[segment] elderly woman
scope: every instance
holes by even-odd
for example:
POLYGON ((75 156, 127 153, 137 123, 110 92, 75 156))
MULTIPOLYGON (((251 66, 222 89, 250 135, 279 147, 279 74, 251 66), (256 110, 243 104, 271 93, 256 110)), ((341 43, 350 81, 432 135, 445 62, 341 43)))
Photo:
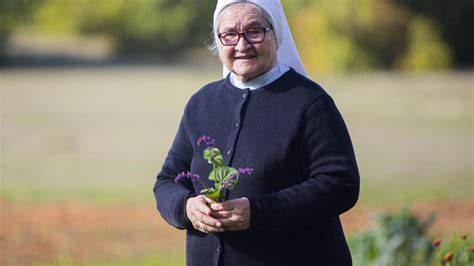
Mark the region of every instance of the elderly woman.
POLYGON ((353 207, 358 199, 359 185, 358 170, 350 138, 342 118, 330 96, 317 84, 307 78, 295 48, 284 12, 278 0, 219 0, 214 15, 214 32, 218 55, 224 66, 224 79, 206 85, 193 95, 186 106, 174 141, 155 184, 154 189, 158 209, 164 219, 175 228, 186 229, 186 257, 189 265, 351 265, 351 257, 338 216, 353 207), (190 181, 176 184, 174 179, 179 172, 188 170, 203 176, 209 175, 209 165, 202 157, 202 150, 197 147, 196 140, 202 135, 212 136, 223 153, 226 165, 249 166, 255 169, 251 176, 242 177, 235 189, 229 192, 224 202, 214 202, 199 193, 200 187, 190 181))

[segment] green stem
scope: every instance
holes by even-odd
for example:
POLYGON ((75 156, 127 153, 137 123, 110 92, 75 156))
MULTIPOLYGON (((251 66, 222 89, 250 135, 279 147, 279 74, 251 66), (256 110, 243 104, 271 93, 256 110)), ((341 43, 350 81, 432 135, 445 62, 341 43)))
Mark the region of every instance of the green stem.
POLYGON ((198 179, 198 180, 201 184, 203 187, 203 188, 207 189, 208 187, 203 183, 201 179, 198 179))
POLYGON ((217 177, 216 166, 213 162, 213 169, 214 175, 214 179, 216 183, 218 182, 217 177))

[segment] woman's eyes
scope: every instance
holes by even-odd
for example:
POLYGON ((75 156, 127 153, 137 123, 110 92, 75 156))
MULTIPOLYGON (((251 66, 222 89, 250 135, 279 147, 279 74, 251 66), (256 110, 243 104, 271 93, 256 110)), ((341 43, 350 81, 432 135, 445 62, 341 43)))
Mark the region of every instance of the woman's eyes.
POLYGON ((260 29, 250 29, 246 31, 246 35, 249 36, 253 36, 258 35, 262 32, 261 31, 260 29))
MULTIPOLYGON (((245 31, 246 36, 247 35, 253 35, 260 34, 262 30, 260 29, 249 29, 245 31)), ((224 37, 237 37, 239 34, 239 32, 226 32, 221 34, 224 37)))
POLYGON ((226 32, 228 33, 224 33, 223 36, 224 37, 229 38, 233 38, 238 36, 239 35, 238 32, 226 32))

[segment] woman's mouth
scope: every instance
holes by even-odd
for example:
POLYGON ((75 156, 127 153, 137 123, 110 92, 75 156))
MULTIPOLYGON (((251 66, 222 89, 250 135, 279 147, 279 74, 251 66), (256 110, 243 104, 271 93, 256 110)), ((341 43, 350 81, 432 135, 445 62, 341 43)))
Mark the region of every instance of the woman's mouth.
POLYGON ((233 58, 236 59, 241 59, 242 60, 254 58, 256 56, 250 55, 246 55, 248 56, 237 56, 233 58))

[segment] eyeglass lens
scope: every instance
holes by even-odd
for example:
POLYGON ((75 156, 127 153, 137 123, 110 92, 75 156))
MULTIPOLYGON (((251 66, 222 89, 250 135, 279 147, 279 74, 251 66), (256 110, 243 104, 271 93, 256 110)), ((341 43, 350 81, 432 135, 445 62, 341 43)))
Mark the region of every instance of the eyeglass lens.
POLYGON ((239 41, 241 37, 244 37, 248 42, 253 43, 258 43, 263 41, 265 37, 265 29, 250 29, 242 33, 236 32, 228 32, 219 34, 219 37, 223 45, 236 45, 239 41))

